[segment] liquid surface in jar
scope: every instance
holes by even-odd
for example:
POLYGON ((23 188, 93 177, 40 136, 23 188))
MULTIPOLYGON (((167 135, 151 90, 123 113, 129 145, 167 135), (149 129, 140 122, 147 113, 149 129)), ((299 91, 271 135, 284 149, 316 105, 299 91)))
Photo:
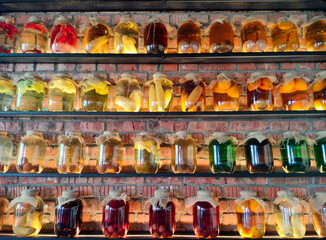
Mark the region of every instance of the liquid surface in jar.
POLYGON ((181 139, 176 139, 171 147, 172 152, 171 167, 174 173, 193 173, 196 171, 197 163, 197 148, 195 143, 193 139, 189 138, 187 139, 179 138, 181 139))
POLYGON ((48 35, 47 37, 48 32, 46 28, 43 24, 36 22, 30 22, 26 24, 25 24, 22 30, 21 35, 21 48, 23 53, 47 53, 48 35))
POLYGON ((318 82, 314 82, 312 87, 314 102, 314 108, 317 110, 326 110, 326 79, 321 80, 323 81, 318 82))
POLYGON ((272 43, 274 52, 287 51, 297 51, 300 46, 298 30, 296 26, 293 22, 287 21, 280 21, 272 27, 272 33, 271 31, 272 39, 272 43))
POLYGON ((313 147, 313 151, 317 167, 320 172, 325 173, 326 171, 326 138, 322 138, 318 140, 317 139, 313 147))
POLYGON ((242 26, 241 33, 242 51, 245 52, 262 52, 266 50, 267 46, 267 42, 266 29, 264 24, 259 21, 250 21, 242 26))
POLYGON ((206 105, 205 92, 205 85, 202 81, 198 82, 191 80, 187 80, 182 84, 181 89, 181 108, 183 112, 201 111, 205 111, 206 105))
POLYGON ((95 25, 89 24, 90 25, 86 30, 84 36, 84 48, 87 53, 109 53, 109 28, 106 24, 99 22, 99 23, 95 25))
POLYGON ((97 168, 98 172, 102 174, 107 173, 118 173, 121 171, 122 167, 122 159, 123 153, 121 141, 116 140, 115 138, 111 138, 110 141, 106 141, 100 144, 98 148, 98 163, 97 168))
POLYGON ((209 150, 210 167, 212 172, 215 173, 233 173, 235 168, 236 161, 235 154, 235 148, 234 143, 230 140, 226 141, 226 142, 221 144, 215 139, 213 139, 209 144, 208 148, 209 150))
POLYGON ((168 37, 168 35, 166 27, 162 23, 158 22, 153 22, 149 24, 145 27, 144 34, 144 42, 145 50, 147 53, 151 53, 156 54, 163 53, 167 51, 168 37))
POLYGON ((325 33, 326 25, 326 20, 320 20, 313 23, 306 27, 305 31, 306 47, 308 51, 325 51, 326 49, 326 31, 325 33))
POLYGON ((234 43, 234 33, 232 28, 230 24, 224 21, 222 22, 224 23, 216 22, 212 23, 210 27, 209 34, 209 38, 210 52, 213 53, 226 53, 231 52, 233 51, 234 43))
POLYGON ((210 203, 206 202, 198 202, 193 205, 193 228, 195 233, 198 238, 216 238, 219 233, 219 207, 214 208, 210 203))
POLYGON ((192 21, 188 21, 184 23, 183 23, 178 30, 177 34, 178 52, 181 53, 200 53, 201 51, 201 33, 200 29, 197 25, 197 24, 192 21))
POLYGON ((1 21, 0 24, 0 53, 15 53, 17 50, 17 45, 19 37, 19 34, 16 27, 12 23, 8 23, 5 21, 1 21))
POLYGON ((149 226, 150 232, 154 238, 171 238, 174 233, 176 228, 175 215, 175 205, 171 201, 167 203, 167 207, 164 209, 158 205, 156 206, 152 206, 151 204, 149 211, 149 226))
POLYGON ((63 22, 54 25, 51 31, 51 44, 50 42, 51 49, 53 53, 73 53, 76 51, 77 43, 77 32, 75 28, 71 25, 63 22))
POLYGON ((239 107, 239 94, 237 85, 235 81, 233 80, 221 79, 214 85, 213 90, 213 106, 215 111, 237 111, 239 107))
POLYGON ((247 84, 247 105, 249 109, 253 111, 268 110, 273 110, 274 100, 273 89, 274 87, 272 81, 267 78, 262 78, 247 84))
POLYGON ((326 204, 324 203, 320 210, 321 211, 315 212, 317 211, 313 211, 312 215, 313 219, 313 225, 316 232, 319 236, 320 237, 325 237, 326 235, 326 204))
POLYGON ((131 21, 126 21, 128 22, 121 22, 119 23, 114 31, 114 48, 116 53, 127 53, 129 54, 134 53, 138 53, 139 41, 139 30, 135 23, 131 21))

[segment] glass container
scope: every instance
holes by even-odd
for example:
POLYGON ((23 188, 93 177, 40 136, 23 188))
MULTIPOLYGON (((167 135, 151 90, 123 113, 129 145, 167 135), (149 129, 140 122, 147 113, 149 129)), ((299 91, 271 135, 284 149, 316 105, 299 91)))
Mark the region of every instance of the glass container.
POLYGON ((53 53, 74 53, 76 52, 77 44, 77 29, 73 22, 70 18, 64 16, 60 16, 54 23, 54 25, 52 28, 51 33, 51 37, 50 46, 53 53))
POLYGON ((303 26, 304 30, 304 34, 306 45, 307 51, 325 51, 326 49, 326 31, 325 33, 326 26, 326 18, 323 16, 316 16, 303 26))
POLYGON ((205 111, 206 107, 206 97, 205 99, 206 92, 206 88, 205 84, 200 76, 196 74, 192 73, 188 73, 185 77, 185 78, 181 86, 181 108, 183 112, 204 111, 205 111))
POLYGON ((247 20, 242 23, 241 31, 240 34, 242 47, 242 51, 245 52, 263 52, 266 50, 267 46, 267 33, 264 21, 251 17, 250 16, 247 20))
POLYGON ((6 223, 6 221, 9 216, 9 210, 8 212, 9 205, 9 201, 5 198, 0 198, 0 232, 2 229, 3 225, 7 224, 6 223))
POLYGON ((12 100, 14 93, 14 84, 10 77, 6 74, 4 73, 0 73, 0 111, 8 111, 12 110, 11 108, 12 104, 12 100))
POLYGON ((318 138, 314 139, 313 150, 314 158, 315 156, 316 165, 318 169, 321 173, 325 173, 326 171, 326 131, 322 131, 317 133, 317 137, 318 138))
POLYGON ((309 203, 312 214, 312 218, 313 220, 312 222, 315 230, 319 237, 326 237, 326 193, 324 192, 315 192, 315 195, 309 199, 309 203))
POLYGON ((144 34, 144 45, 146 53, 157 54, 159 54, 166 53, 168 49, 168 33, 167 29, 160 19, 156 19, 158 18, 154 18, 149 20, 149 24, 145 27, 144 34))
POLYGON ((317 74, 312 86, 313 95, 314 103, 313 101, 315 110, 326 110, 326 71, 322 71, 324 72, 320 72, 317 74))
POLYGON ((215 19, 211 24, 209 28, 209 43, 210 49, 208 50, 212 53, 228 53, 233 51, 234 45, 234 34, 233 29, 230 23, 229 23, 224 19, 215 19))
POLYGON ((200 53, 201 51, 201 31, 199 23, 194 22, 194 20, 190 19, 181 24, 177 32, 178 53, 200 53))
POLYGON ((6 132, 0 131, 0 173, 4 173, 8 171, 10 167, 13 154, 13 144, 12 140, 8 137, 8 133, 6 132))
POLYGON ((4 16, 0 16, 0 53, 16 53, 19 47, 19 34, 15 25, 14 24, 14 20, 8 17, 4 16))
POLYGON ((122 17, 118 25, 115 27, 114 32, 114 45, 115 53, 120 53, 133 54, 138 53, 139 43, 140 32, 138 27, 136 23, 131 18, 123 17, 122 17))

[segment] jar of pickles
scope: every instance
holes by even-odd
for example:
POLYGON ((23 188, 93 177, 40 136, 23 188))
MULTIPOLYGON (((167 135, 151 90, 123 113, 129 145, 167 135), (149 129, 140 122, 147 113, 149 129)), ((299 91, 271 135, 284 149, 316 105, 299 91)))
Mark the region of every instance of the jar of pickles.
POLYGON ((59 152, 59 156, 57 165, 57 169, 59 173, 74 173, 78 174, 81 173, 84 166, 85 152, 85 145, 84 140, 79 132, 66 132, 65 134, 58 137, 59 152))
POLYGON ((42 227, 42 220, 41 222, 43 211, 43 205, 44 205, 43 201, 38 194, 38 191, 34 189, 26 189, 22 191, 21 196, 14 199, 9 203, 9 208, 14 210, 14 216, 13 231, 16 236, 21 237, 31 237, 37 235, 40 231, 42 227))
POLYGON ((104 199, 101 204, 103 210, 102 219, 102 231, 106 238, 123 238, 127 234, 129 227, 129 204, 127 200, 127 195, 121 191, 110 190, 109 196, 104 199))
POLYGON ((167 29, 160 19, 154 18, 153 18, 149 20, 149 24, 145 27, 144 34, 144 45, 146 53, 155 54, 159 54, 166 53, 168 48, 168 33, 167 29))
POLYGON ((157 136, 156 138, 156 134, 152 132, 140 132, 140 133, 136 135, 136 137, 134 141, 135 153, 135 169, 137 173, 149 173, 153 174, 157 173, 158 170, 160 165, 160 159, 159 152, 161 141, 157 136))
POLYGON ((48 107, 49 111, 73 111, 74 107, 75 99, 77 95, 77 86, 75 82, 73 81, 71 76, 64 74, 56 74, 53 79, 49 82, 48 87, 48 107))
POLYGON ((12 104, 12 100, 14 93, 14 85, 11 79, 8 75, 4 73, 0 73, 0 111, 10 111, 11 109, 12 104))
POLYGON ((315 230, 319 237, 326 237, 326 192, 316 192, 314 196, 309 199, 309 203, 312 214, 313 220, 313 225, 315 230))
POLYGON ((100 174, 109 173, 118 173, 120 172, 122 168, 123 154, 123 145, 120 137, 118 132, 114 132, 106 131, 104 133, 96 138, 96 142, 98 146, 98 153, 97 170, 100 174))
POLYGON ((178 31, 177 30, 177 35, 178 53, 200 53, 201 51, 201 33, 200 24, 196 22, 195 23, 193 19, 189 19, 180 25, 178 31))
POLYGON ((315 110, 326 110, 326 71, 323 71, 316 74, 316 77, 313 83, 312 88, 313 93, 314 105, 315 110))
POLYGON ((264 236, 266 228, 265 227, 265 219, 264 214, 265 202, 258 198, 256 192, 252 191, 240 191, 240 198, 236 202, 237 226, 239 234, 243 237, 248 238, 261 238, 264 236))
POLYGON ((4 173, 8 171, 10 167, 13 154, 13 144, 12 140, 8 137, 8 133, 6 132, 0 131, 0 173, 4 173))
POLYGON ((46 165, 46 160, 47 144, 43 137, 43 133, 34 131, 27 131, 26 136, 22 137, 20 142, 18 146, 17 159, 17 163, 16 168, 19 173, 41 173, 46 165))
POLYGON ((8 212, 10 211, 8 211, 9 205, 9 201, 5 198, 0 198, 0 232, 2 229, 3 225, 7 224, 6 223, 6 220, 9 216, 8 212))
POLYGON ((326 49, 326 38, 325 34, 326 22, 326 18, 323 16, 317 16, 313 18, 310 21, 303 25, 304 31, 304 35, 306 43, 306 47, 308 51, 325 51, 326 49))
POLYGON ((316 165, 318 169, 321 173, 325 173, 326 171, 326 131, 322 131, 317 133, 317 137, 318 138, 314 139, 313 150, 314 158, 315 156, 316 165))
POLYGON ((45 95, 45 93, 46 83, 42 81, 41 77, 37 74, 26 73, 23 78, 19 80, 17 84, 16 95, 16 110, 21 111, 42 111, 43 109, 43 103, 45 95))
POLYGON ((17 52, 19 43, 19 34, 15 25, 14 24, 14 20, 8 17, 4 16, 0 16, 0 53, 13 53, 17 52))
POLYGON ((138 27, 136 23, 131 18, 123 17, 122 17, 118 25, 115 27, 114 32, 114 45, 115 53, 122 53, 133 54, 138 53, 139 43, 140 32, 138 27))
POLYGON ((58 196, 58 202, 55 211, 55 222, 54 231, 58 237, 70 238, 75 237, 80 233, 82 226, 83 201, 78 198, 78 192, 74 190, 68 190, 62 192, 62 196, 58 196))
POLYGON ((123 73, 117 83, 116 88, 116 93, 115 100, 116 110, 119 112, 138 112, 140 108, 141 104, 141 89, 138 81, 134 75, 123 73))
POLYGON ((205 111, 206 105, 206 101, 205 97, 206 89, 205 83, 203 82, 201 77, 199 75, 192 73, 188 73, 185 77, 181 87, 181 108, 183 112, 204 111, 205 111))
POLYGON ((91 17, 90 16, 89 21, 84 34, 84 39, 83 44, 84 48, 87 53, 109 53, 109 41, 111 29, 109 27, 104 21, 96 17, 91 17))
POLYGON ((198 190, 196 195, 198 196, 186 199, 186 204, 187 208, 192 206, 193 218, 193 229, 195 233, 198 238, 216 238, 219 233, 220 220, 219 219, 219 208, 218 203, 213 197, 213 193, 210 191, 198 190))
POLYGON ((230 23, 229 23, 224 19, 215 19, 211 24, 209 28, 209 43, 210 49, 209 49, 211 53, 228 53, 233 51, 234 45, 234 34, 233 29, 230 23))
POLYGON ((53 53, 74 53, 76 52, 77 44, 77 29, 73 22, 70 18, 64 16, 60 16, 54 23, 54 25, 51 31, 51 37, 50 46, 53 53))
POLYGON ((258 19, 254 17, 250 17, 243 21, 242 24, 241 30, 240 34, 242 47, 242 51, 245 52, 263 52, 266 50, 267 46, 267 33, 264 20, 258 19))

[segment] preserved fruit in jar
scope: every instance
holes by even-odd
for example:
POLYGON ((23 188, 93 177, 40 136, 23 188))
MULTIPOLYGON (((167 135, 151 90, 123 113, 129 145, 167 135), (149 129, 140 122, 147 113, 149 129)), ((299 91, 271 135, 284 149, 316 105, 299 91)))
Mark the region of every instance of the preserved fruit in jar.
POLYGON ((13 154, 13 144, 12 140, 8 137, 8 133, 6 132, 0 131, 0 173, 4 173, 8 171, 10 167, 13 154))
POLYGON ((303 26, 304 30, 304 34, 306 45, 307 50, 310 51, 325 51, 326 49, 326 35, 325 31, 326 27, 326 18, 323 16, 316 16, 303 26))
POLYGON ((54 23, 54 25, 51 31, 51 39, 50 46, 53 53, 74 53, 76 52, 77 44, 77 30, 71 19, 64 16, 60 16, 54 23))
POLYGON ((2 16, 0 16, 0 53, 13 53, 17 52, 19 43, 19 34, 15 25, 14 24, 14 20, 8 17, 2 16))
POLYGON ((227 22, 223 19, 215 19, 211 24, 209 28, 209 43, 210 49, 208 50, 212 53, 228 53, 233 51, 234 45, 234 34, 232 26, 227 22))
POLYGON ((200 25, 190 18, 189 20, 180 25, 180 26, 177 32, 178 53, 200 53, 201 51, 201 34, 200 25))
POLYGON ((245 52, 263 52, 266 50, 267 46, 267 36, 266 29, 264 21, 256 19, 256 18, 249 17, 247 20, 242 23, 241 31, 240 38, 241 36, 242 51, 245 52))
POLYGON ((319 237, 326 237, 326 193, 324 192, 315 192, 315 195, 311 198, 309 200, 310 207, 312 212, 313 224, 315 230, 319 237))
POLYGON ((313 149, 313 153, 315 158, 316 164, 317 167, 320 172, 325 173, 326 171, 326 131, 322 131, 317 133, 317 137, 318 138, 314 139, 313 149))
POLYGON ((114 31, 114 45, 115 53, 128 53, 126 54, 138 53, 139 43, 140 32, 138 27, 136 23, 130 18, 123 17, 115 28, 114 31))
POLYGON ((149 20, 149 24, 145 27, 144 34, 144 44, 145 50, 147 53, 156 54, 163 53, 167 52, 168 38, 168 34, 167 29, 163 23, 158 19, 154 18, 149 20))
POLYGON ((320 72, 317 74, 312 86, 313 95, 314 103, 313 101, 315 110, 326 110, 326 71, 322 71, 324 72, 320 72))
POLYGON ((6 219, 10 216, 8 215, 9 201, 5 198, 0 198, 0 232, 2 229, 3 225, 7 224, 6 223, 6 219))
POLYGON ((0 111, 7 111, 11 110, 13 96, 14 94, 14 84, 9 75, 8 75, 4 73, 0 73, 0 111))
POLYGON ((189 73, 185 76, 185 79, 182 84, 181 89, 181 108, 183 112, 201 111, 205 111, 206 105, 206 99, 205 97, 206 87, 200 76, 196 75, 198 74, 189 73))

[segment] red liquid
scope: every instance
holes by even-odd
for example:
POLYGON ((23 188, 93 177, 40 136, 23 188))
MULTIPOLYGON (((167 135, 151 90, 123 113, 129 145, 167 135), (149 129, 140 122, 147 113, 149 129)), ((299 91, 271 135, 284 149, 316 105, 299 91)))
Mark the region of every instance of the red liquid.
POLYGON ((70 45, 72 48, 76 48, 77 46, 77 34, 75 29, 70 25, 60 24, 56 24, 58 25, 54 25, 51 32, 51 41, 50 45, 53 52, 64 52, 66 52, 61 49, 60 51, 59 50, 55 51, 52 49, 54 49, 52 45, 58 43, 70 45))
POLYGON ((216 238, 219 233, 219 207, 214 208, 210 203, 206 202, 197 202, 197 203, 193 205, 193 228, 195 233, 198 238, 216 238))
POLYGON ((153 53, 155 54, 160 53, 164 53, 167 47, 167 40, 168 42, 167 35, 167 30, 163 24, 159 22, 154 22, 147 25, 144 31, 144 43, 147 53, 153 53))

